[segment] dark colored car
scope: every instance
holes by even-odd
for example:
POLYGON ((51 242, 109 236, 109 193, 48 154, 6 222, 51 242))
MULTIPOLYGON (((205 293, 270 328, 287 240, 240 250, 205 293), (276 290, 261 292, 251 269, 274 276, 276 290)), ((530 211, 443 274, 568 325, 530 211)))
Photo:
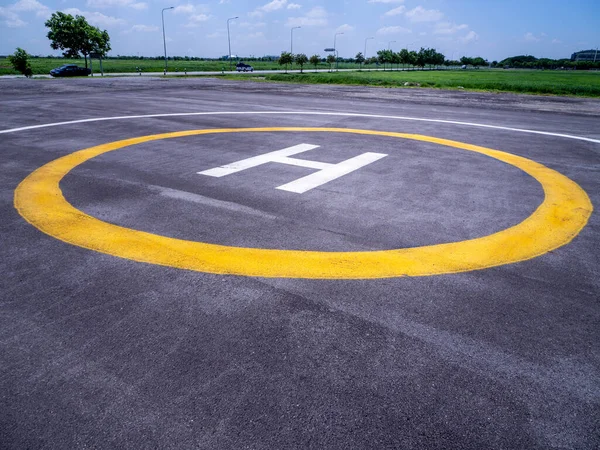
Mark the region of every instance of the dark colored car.
POLYGON ((253 67, 242 62, 241 62, 236 65, 236 71, 239 72, 253 72, 253 67))
POLYGON ((67 64, 51 70, 50 75, 54 77, 82 76, 86 76, 90 74, 91 70, 87 68, 80 67, 76 65, 71 64, 67 64))

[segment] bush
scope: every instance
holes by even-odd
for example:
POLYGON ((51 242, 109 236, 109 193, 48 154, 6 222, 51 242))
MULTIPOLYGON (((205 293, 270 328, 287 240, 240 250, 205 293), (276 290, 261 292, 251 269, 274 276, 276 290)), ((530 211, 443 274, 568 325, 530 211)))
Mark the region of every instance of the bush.
POLYGON ((13 55, 9 55, 8 58, 14 69, 18 71, 24 75, 28 78, 32 76, 32 70, 29 61, 30 56, 23 48, 18 48, 13 55))

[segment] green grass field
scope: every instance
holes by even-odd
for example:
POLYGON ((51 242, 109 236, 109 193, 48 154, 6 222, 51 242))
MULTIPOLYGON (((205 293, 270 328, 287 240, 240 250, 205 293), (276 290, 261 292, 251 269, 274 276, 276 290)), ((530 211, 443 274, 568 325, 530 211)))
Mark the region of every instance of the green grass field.
MULTIPOLYGON (((233 74, 225 76, 235 79, 257 78, 264 81, 321 84, 340 84, 391 87, 412 87, 416 86, 446 89, 460 89, 497 92, 510 92, 536 94, 600 97, 600 72, 572 71, 506 70, 500 69, 470 70, 412 71, 370 71, 313 73, 314 67, 305 66, 305 73, 237 75, 233 74)), ((104 73, 135 72, 139 66, 143 72, 162 72, 164 65, 163 61, 143 59, 107 59, 103 61, 104 73)), ((221 61, 181 61, 169 61, 169 71, 220 71, 224 69, 227 75, 228 64, 221 61)), ((31 64, 34 74, 48 74, 50 70, 63 64, 72 63, 84 66, 84 61, 80 59, 46 58, 31 58, 31 64)), ((250 62, 256 70, 269 70, 282 69, 276 62, 250 62)), ((6 58, 0 58, 0 75, 16 74, 6 58)), ((339 68, 356 68, 355 64, 340 63, 339 68)), ((99 72, 99 64, 96 60, 93 67, 95 72, 99 72)), ((326 70, 329 65, 322 63, 317 68, 326 70)))
MULTIPOLYGON (((313 73, 309 70, 302 74, 296 73, 255 75, 255 77, 262 77, 265 81, 322 84, 340 84, 391 87, 411 87, 415 86, 446 89, 460 89, 497 92, 508 92, 537 94, 600 97, 600 72, 510 70, 493 69, 489 70, 454 70, 432 71, 370 71, 319 73, 313 73)), ((245 78, 238 75, 227 75, 232 78, 245 78)))

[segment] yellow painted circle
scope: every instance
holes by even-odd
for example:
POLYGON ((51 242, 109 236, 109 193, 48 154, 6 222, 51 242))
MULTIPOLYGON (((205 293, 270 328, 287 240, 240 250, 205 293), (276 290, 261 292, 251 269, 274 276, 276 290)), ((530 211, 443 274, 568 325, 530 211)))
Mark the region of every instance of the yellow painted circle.
POLYGON ((449 140, 419 135, 355 129, 290 127, 265 128, 213 129, 183 131, 146 136, 118 141, 78 151, 48 163, 32 173, 20 183, 15 192, 14 205, 27 221, 45 233, 65 242, 100 252, 137 261, 211 273, 267 277, 338 279, 422 276, 471 271, 530 259, 569 243, 586 224, 593 209, 590 199, 580 186, 561 174, 529 159, 499 151, 449 140), (391 250, 350 252, 305 251, 233 247, 171 238, 127 228, 104 222, 86 214, 72 206, 63 196, 58 182, 72 169, 96 156, 132 145, 155 140, 188 136, 223 133, 245 133, 249 132, 329 132, 401 138, 434 143, 483 154, 519 168, 534 178, 542 185, 545 195, 543 203, 527 218, 517 225, 493 234, 465 241, 391 250))

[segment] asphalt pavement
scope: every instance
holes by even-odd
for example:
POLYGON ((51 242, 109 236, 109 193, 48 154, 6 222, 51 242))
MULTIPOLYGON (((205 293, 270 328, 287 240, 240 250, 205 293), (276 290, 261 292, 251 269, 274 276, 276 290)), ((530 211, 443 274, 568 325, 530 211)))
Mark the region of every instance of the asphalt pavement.
POLYGON ((600 447, 600 220, 593 208, 600 204, 600 100, 410 89, 288 85, 220 80, 139 77, 59 80, 0 79, 0 272, 0 448, 373 449, 386 448, 591 449, 600 447), (566 214, 560 221, 545 210, 566 214))

